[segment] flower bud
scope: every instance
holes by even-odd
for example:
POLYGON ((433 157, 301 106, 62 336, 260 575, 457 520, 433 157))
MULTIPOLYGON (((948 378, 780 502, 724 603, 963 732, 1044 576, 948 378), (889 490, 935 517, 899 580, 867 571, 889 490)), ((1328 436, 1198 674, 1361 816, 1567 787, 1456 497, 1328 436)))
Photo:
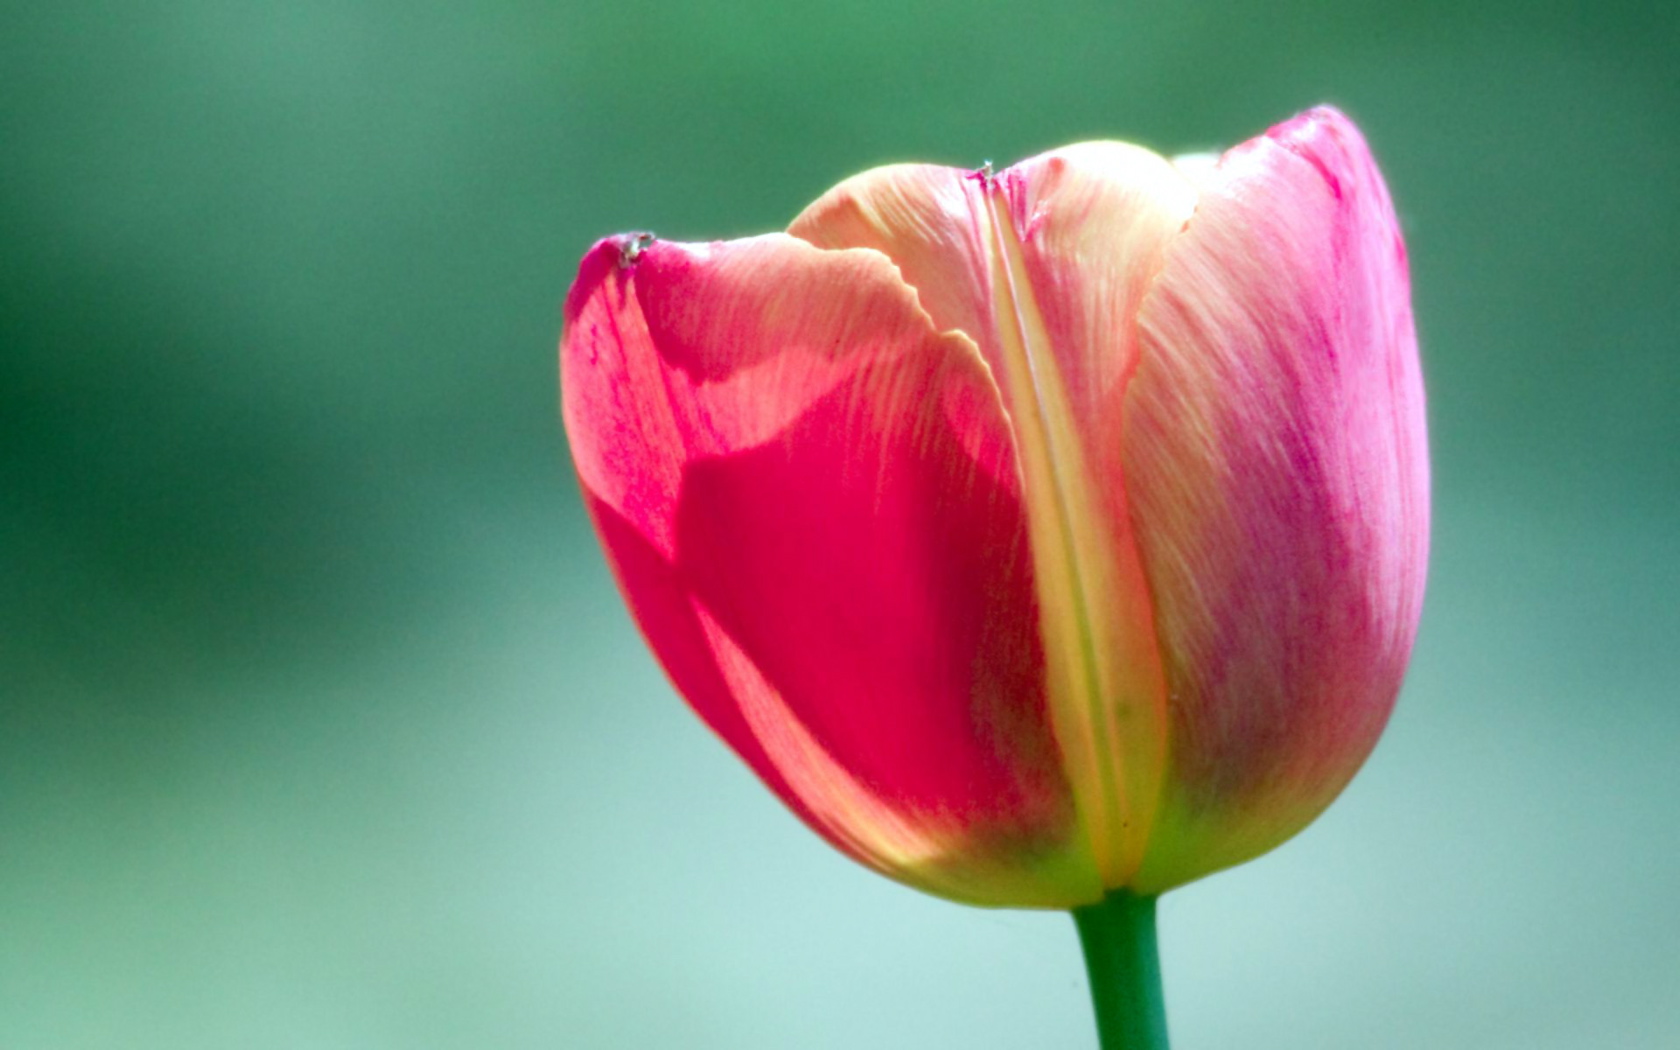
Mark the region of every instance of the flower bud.
POLYGON ((1357 129, 1337 111, 1320 107, 1218 157, 1168 160, 1131 144, 1089 143, 1049 152, 997 174, 914 164, 876 169, 837 185, 779 234, 697 246, 628 235, 601 241, 585 258, 566 304, 561 363, 564 419, 587 505, 635 620, 688 703, 798 816, 853 859, 927 892, 978 904, 1072 908, 1120 888, 1151 895, 1263 853, 1299 831, 1335 798, 1374 746, 1394 703, 1421 613, 1429 511, 1424 405, 1402 243, 1386 188, 1357 129))

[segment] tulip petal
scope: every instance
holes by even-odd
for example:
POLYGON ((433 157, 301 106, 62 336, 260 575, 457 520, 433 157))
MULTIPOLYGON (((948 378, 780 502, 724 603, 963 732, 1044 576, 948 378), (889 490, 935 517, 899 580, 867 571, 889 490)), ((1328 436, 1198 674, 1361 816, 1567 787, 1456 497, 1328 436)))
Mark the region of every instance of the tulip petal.
MULTIPOLYGON (((889 256, 938 329, 962 331, 974 340, 995 374, 1001 376, 992 300, 993 248, 983 212, 984 201, 976 172, 929 164, 903 164, 876 168, 843 181, 804 210, 790 225, 787 232, 818 247, 831 250, 869 248, 889 256)), ((1006 387, 1001 391, 1007 408, 1012 393, 1006 387)))
POLYGON ((1036 633, 1037 607, 1015 452, 996 386, 969 338, 937 330, 891 262, 875 251, 821 251, 791 237, 779 235, 705 247, 656 242, 635 256, 624 239, 603 242, 586 258, 568 304, 561 353, 564 415, 581 481, 631 608, 674 682, 700 714, 799 815, 841 849, 889 876, 945 896, 973 902, 1066 907, 1101 895, 1046 712, 1044 655, 1036 633))
POLYGON ((1171 689, 1171 771, 1157 834, 1134 887, 1153 893, 1253 857, 1295 834, 1333 800, 1373 747, 1395 700, 1421 608, 1429 510, 1424 411, 1404 251, 1386 189, 1356 128, 1334 109, 1311 111, 1224 155, 1216 166, 1190 165, 1202 197, 1187 230, 1168 249, 1165 265, 1141 314, 1141 360, 1125 414, 1125 466, 1139 542, 1153 594, 1171 689))
POLYGON ((1135 315, 1169 240, 1182 229, 1197 200, 1193 186, 1164 159, 1135 145, 1090 142, 1033 158, 996 176, 922 165, 881 168, 842 183, 799 217, 789 231, 824 247, 873 247, 890 255, 938 325, 971 333, 999 381, 1021 453, 1055 726, 1086 830, 1107 887, 1125 885, 1141 862, 1160 792, 1166 748, 1166 690, 1145 579, 1132 535, 1120 443, 1125 389, 1137 362, 1135 315))

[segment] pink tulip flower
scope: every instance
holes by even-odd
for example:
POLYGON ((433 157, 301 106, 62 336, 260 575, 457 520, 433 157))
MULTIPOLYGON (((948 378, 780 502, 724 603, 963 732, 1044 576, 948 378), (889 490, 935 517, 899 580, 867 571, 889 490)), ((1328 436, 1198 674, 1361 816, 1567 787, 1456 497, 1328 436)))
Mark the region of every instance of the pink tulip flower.
POLYGON ((704 720, 806 824, 844 853, 881 873, 936 895, 975 904, 1079 909, 1120 890, 1145 898, 1268 851, 1303 828, 1335 798, 1371 751, 1391 711, 1415 635, 1424 586, 1429 510, 1424 404, 1403 245, 1388 193, 1359 132, 1339 111, 1320 107, 1220 155, 1169 160, 1134 145, 1098 141, 1051 151, 996 174, 917 164, 880 168, 841 182, 779 233, 707 245, 613 236, 590 250, 567 300, 560 355, 564 421, 589 511, 633 615, 675 685, 704 720))

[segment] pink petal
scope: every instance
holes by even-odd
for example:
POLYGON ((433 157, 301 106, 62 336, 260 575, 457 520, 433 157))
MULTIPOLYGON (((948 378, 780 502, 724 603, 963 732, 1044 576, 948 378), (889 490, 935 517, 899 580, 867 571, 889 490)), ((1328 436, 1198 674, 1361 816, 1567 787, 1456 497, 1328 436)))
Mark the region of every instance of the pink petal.
POLYGON ((1166 745, 1166 693, 1147 590, 1132 534, 1120 445, 1125 390, 1137 360, 1135 314, 1170 239, 1182 228, 1197 199, 1194 187, 1162 157, 1119 143, 1091 143, 1044 154, 995 176, 928 166, 899 166, 866 173, 842 184, 800 215, 789 231, 824 247, 872 247, 890 255, 937 325, 971 334, 1001 385, 1021 456, 1054 723, 1080 812, 1106 886, 1125 885, 1141 862, 1160 791, 1166 745))
POLYGON ((1429 513, 1424 408, 1403 247, 1386 189, 1357 130, 1336 110, 1318 109, 1280 126, 1195 172, 1203 195, 1188 229, 1168 250, 1165 267, 1141 315, 1142 353, 1125 420, 1125 465, 1139 541, 1153 594, 1173 699, 1171 771, 1159 829, 1135 887, 1155 892, 1257 855, 1294 834, 1331 802, 1372 749, 1395 700, 1421 608, 1429 513))
POLYGON ((879 167, 846 180, 819 198, 789 225, 789 233, 823 249, 872 248, 887 255, 916 293, 920 304, 938 329, 961 331, 975 341, 996 374, 999 368, 991 297, 992 249, 982 211, 984 200, 975 172, 921 163, 879 167))
POLYGON ((938 334, 889 260, 872 251, 822 251, 778 235, 706 247, 656 242, 624 266, 625 240, 602 242, 585 260, 569 301, 561 352, 564 414, 580 478, 633 613, 677 685, 701 715, 797 813, 838 847, 891 876, 943 895, 979 902, 1068 906, 1099 894, 1048 722, 1032 567, 1010 433, 989 374, 966 336, 938 334))
MULTIPOLYGON (((1167 161, 1148 150, 1119 142, 1090 142, 1058 149, 1020 163, 996 175, 933 165, 897 165, 877 168, 844 181, 806 209, 789 227, 789 233, 825 249, 870 247, 889 255, 938 327, 963 331, 975 339, 997 376, 1006 376, 997 324, 1004 318, 1013 326, 1009 303, 999 301, 997 219, 1006 218, 1008 231, 1020 245, 1053 356, 1083 428, 1089 430, 1094 416, 1108 412, 1135 365, 1135 316, 1144 292, 1159 268, 1165 244, 1187 221, 1198 197, 1193 185, 1167 161)), ((1006 406, 1017 392, 1004 383, 1006 406)))

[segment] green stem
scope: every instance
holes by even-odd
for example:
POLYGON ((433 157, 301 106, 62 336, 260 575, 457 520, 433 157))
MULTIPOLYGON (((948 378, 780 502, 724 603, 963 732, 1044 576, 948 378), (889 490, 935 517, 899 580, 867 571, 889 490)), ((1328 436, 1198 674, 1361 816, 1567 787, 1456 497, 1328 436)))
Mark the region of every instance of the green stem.
POLYGON ((1140 897, 1125 890, 1116 890, 1097 903, 1073 910, 1088 970, 1101 1050, 1168 1050, 1168 1040, 1156 932, 1156 897, 1140 897))

